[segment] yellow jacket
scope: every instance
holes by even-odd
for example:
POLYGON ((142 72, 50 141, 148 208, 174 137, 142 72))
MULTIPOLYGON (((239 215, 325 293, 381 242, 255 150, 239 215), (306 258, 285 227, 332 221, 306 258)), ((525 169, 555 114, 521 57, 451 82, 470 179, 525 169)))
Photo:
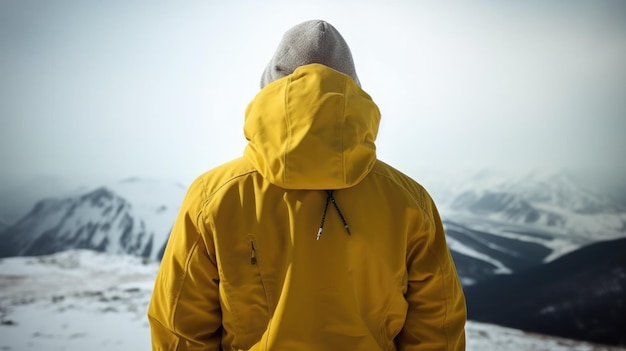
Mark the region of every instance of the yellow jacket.
POLYGON ((465 350, 465 301, 435 205, 425 190, 413 180, 376 158, 375 145, 380 113, 370 97, 347 76, 320 64, 299 67, 293 74, 266 85, 247 108, 244 132, 249 142, 243 157, 204 173, 190 186, 166 248, 148 312, 154 350, 465 350))

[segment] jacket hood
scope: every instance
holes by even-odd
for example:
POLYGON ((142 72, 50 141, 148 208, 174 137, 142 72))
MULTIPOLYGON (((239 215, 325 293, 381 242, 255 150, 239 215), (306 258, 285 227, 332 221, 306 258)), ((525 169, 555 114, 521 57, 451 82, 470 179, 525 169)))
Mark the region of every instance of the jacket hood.
POLYGON ((246 110, 244 133, 248 143, 244 155, 267 180, 281 188, 319 190, 347 188, 357 184, 370 172, 376 160, 375 141, 380 120, 379 109, 368 94, 364 92, 350 76, 320 64, 310 64, 297 68, 292 74, 270 83, 257 94, 246 110))

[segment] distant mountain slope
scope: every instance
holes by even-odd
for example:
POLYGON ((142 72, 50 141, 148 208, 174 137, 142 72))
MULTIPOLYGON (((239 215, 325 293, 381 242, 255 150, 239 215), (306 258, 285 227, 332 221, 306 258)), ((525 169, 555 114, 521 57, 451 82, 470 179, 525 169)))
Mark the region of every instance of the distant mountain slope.
POLYGON ((136 179, 129 179, 124 181, 95 189, 80 195, 59 199, 48 199, 38 202, 28 214, 16 223, 0 233, 0 239, 4 243, 0 248, 0 257, 48 254, 66 250, 79 248, 114 253, 122 253, 153 258, 157 258, 167 238, 185 191, 184 187, 174 184, 136 179))
POLYGON ((444 219, 444 227, 446 231, 447 239, 458 273, 461 278, 463 285, 471 285, 497 274, 507 274, 543 264, 544 259, 554 252, 548 243, 554 239, 546 234, 541 235, 534 233, 505 233, 500 231, 498 235, 484 230, 476 230, 444 219))
MULTIPOLYGON (((482 171, 467 174, 448 176, 440 175, 436 177, 425 175, 424 179, 438 204, 443 217, 465 225, 467 220, 484 220, 511 225, 518 225, 530 229, 541 230, 569 237, 569 239, 595 241, 626 237, 626 208, 615 200, 618 196, 610 197, 602 194, 607 190, 601 190, 601 185, 575 180, 575 176, 564 171, 506 175, 495 171, 482 171)), ((624 191, 623 187, 616 187, 616 191, 624 191)))
MULTIPOLYGON (((24 217, 14 225, 0 232, 0 239, 4 243, 0 248, 0 257, 42 255, 73 249, 90 249, 103 252, 128 254, 153 258, 160 258, 184 194, 185 187, 174 184, 132 178, 120 182, 103 186, 75 196, 42 200, 24 217)), ((476 230, 451 221, 444 221, 450 245, 464 284, 472 284, 496 274, 510 273, 529 266, 541 264, 543 259, 554 251, 548 244, 553 239, 546 234, 539 240, 536 236, 525 233, 493 233, 490 229, 476 230)))
MULTIPOLYGON (((597 195, 572 181, 566 175, 558 173, 546 176, 531 175, 514 177, 502 177, 489 171, 454 179, 460 184, 446 186, 440 205, 449 244, 464 285, 474 284, 494 275, 511 273, 547 262, 588 243, 608 237, 626 236, 626 212, 605 197, 597 195), (599 235, 589 233, 593 228, 599 235)), ((0 256, 45 254, 73 248, 82 248, 160 258, 184 194, 185 187, 176 184, 131 178, 124 181, 81 192, 71 196, 52 198, 39 202, 28 215, 8 228, 0 229, 0 237, 5 243, 0 249, 0 256)), ((439 179, 444 184, 451 179, 439 179)))
MULTIPOLYGON (((49 254, 70 249, 90 249, 103 252, 122 253, 154 258, 160 258, 184 194, 185 188, 180 185, 134 178, 130 178, 121 182, 110 184, 72 196, 42 200, 24 217, 14 225, 0 232, 0 240, 4 241, 0 249, 0 257, 49 254)), ((464 285, 474 284, 495 274, 511 273, 527 267, 540 264, 549 256, 559 255, 558 241, 547 233, 541 234, 518 227, 504 229, 488 225, 488 221, 482 221, 480 229, 453 221, 444 220, 450 246, 464 285)))
POLYGON ((470 286, 465 289, 470 319, 548 334, 612 344, 626 345, 626 272, 626 238, 609 241, 594 243, 547 264, 508 276, 498 276, 475 286, 470 286))

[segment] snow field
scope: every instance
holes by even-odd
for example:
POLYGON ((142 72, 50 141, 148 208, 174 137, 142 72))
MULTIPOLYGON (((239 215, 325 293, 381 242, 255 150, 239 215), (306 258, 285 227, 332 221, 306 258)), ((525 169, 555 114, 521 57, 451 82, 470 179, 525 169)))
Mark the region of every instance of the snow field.
MULTIPOLYGON (((0 260, 0 351, 48 350, 53 351, 147 350, 151 349, 149 328, 146 312, 158 266, 157 262, 147 262, 137 257, 106 254, 83 250, 72 250, 48 256, 36 257, 19 257, 0 260)), ((524 351, 528 350, 563 351, 605 351, 626 350, 527 333, 522 331, 481 323, 467 322, 467 351, 524 351)))

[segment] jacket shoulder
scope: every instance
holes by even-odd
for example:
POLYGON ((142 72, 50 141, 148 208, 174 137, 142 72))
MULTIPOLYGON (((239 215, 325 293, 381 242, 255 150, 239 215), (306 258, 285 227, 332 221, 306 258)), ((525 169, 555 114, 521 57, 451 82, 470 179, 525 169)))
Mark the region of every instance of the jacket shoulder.
POLYGON ((380 178, 389 183, 389 187, 393 188, 408 197, 413 202, 423 210, 428 213, 432 213, 433 201, 429 194, 424 187, 412 178, 402 172, 380 160, 377 160, 370 174, 375 177, 380 178))
POLYGON ((193 194, 204 201, 206 201, 212 197, 217 191, 242 178, 258 172, 250 162, 243 158, 239 158, 226 163, 225 163, 206 172, 197 177, 189 188, 188 192, 193 194))

